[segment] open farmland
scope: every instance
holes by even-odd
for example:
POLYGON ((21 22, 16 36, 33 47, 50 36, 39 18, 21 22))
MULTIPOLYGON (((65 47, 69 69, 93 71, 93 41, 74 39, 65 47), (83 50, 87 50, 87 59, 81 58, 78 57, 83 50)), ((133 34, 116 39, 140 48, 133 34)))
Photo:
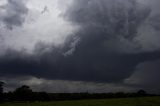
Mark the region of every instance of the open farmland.
POLYGON ((28 102, 22 103, 8 103, 0 104, 0 106, 160 106, 160 97, 141 97, 137 98, 128 98, 112 99, 107 99, 91 100, 78 100, 72 101, 74 100, 68 101, 61 101, 45 102, 36 102, 28 103, 30 102, 26 103, 28 102))

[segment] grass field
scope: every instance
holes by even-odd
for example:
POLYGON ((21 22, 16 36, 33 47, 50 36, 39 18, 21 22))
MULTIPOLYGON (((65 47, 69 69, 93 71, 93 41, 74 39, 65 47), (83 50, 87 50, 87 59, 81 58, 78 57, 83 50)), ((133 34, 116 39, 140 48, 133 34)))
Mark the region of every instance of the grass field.
POLYGON ((114 99, 110 99, 94 100, 84 100, 68 101, 60 101, 46 102, 42 102, 26 103, 8 103, 0 104, 0 106, 160 106, 160 97, 144 97, 140 98, 128 98, 114 99))

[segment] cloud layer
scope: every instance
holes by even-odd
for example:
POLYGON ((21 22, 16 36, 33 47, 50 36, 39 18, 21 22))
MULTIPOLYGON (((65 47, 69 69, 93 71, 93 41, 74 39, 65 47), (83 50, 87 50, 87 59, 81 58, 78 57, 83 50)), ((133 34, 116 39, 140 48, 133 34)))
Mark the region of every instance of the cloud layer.
MULTIPOLYGON (((7 4, 1 6, 0 11, 5 11, 5 15, 1 12, 0 22, 2 22, 5 27, 0 30, 2 48, 0 50, 1 55, 0 66, 0 76, 32 76, 52 80, 58 80, 79 81, 98 82, 120 84, 124 84, 142 86, 146 82, 136 80, 137 76, 136 72, 140 75, 144 74, 146 68, 150 65, 152 70, 152 64, 159 64, 159 62, 152 62, 160 59, 160 42, 159 32, 160 26, 159 13, 155 7, 156 1, 154 1, 155 4, 148 4, 142 0, 75 0, 67 2, 54 0, 42 1, 30 0, 27 2, 17 2, 20 0, 8 0, 7 4), (9 17, 7 21, 5 21, 5 17, 9 17), (138 71, 136 67, 140 67, 138 71), (16 15, 16 18, 11 18, 16 15)), ((146 77, 148 80, 155 76, 146 77)), ((156 66, 156 70, 160 69, 156 66)), ((149 69, 147 72, 150 73, 149 69)))
POLYGON ((28 13, 28 9, 25 4, 25 1, 24 0, 18 1, 20 0, 7 0, 7 4, 0 6, 0 16, 1 14, 0 20, 4 26, 5 26, 9 29, 13 29, 14 26, 21 26, 23 23, 25 19, 26 14, 28 13))

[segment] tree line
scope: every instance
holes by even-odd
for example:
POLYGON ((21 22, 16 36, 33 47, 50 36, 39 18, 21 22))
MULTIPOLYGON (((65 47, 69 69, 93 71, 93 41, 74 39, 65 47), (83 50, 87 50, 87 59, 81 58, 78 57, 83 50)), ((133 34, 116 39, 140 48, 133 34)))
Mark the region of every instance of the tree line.
POLYGON ((39 92, 33 92, 33 91, 29 86, 25 85, 22 86, 18 88, 11 92, 12 91, 5 93, 3 91, 3 87, 4 83, 2 82, 0 82, 0 101, 1 103, 4 102, 22 101, 51 101, 68 100, 72 100, 89 99, 97 99, 114 98, 118 98, 133 97, 150 96, 154 96, 156 95, 147 94, 146 91, 142 90, 137 91, 139 92, 131 93, 118 92, 116 93, 85 93, 55 93, 39 92))

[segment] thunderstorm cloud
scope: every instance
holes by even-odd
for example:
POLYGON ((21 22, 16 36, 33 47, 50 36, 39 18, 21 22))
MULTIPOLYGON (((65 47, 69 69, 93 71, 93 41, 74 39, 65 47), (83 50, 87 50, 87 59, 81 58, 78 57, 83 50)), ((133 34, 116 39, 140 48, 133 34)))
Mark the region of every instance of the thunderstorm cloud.
MULTIPOLYGON (((92 92, 106 92, 110 91, 109 87, 115 91, 120 90, 132 90, 138 88, 145 88, 153 92, 157 92, 160 88, 160 86, 157 82, 160 80, 158 76, 159 75, 160 53, 160 16, 159 7, 160 3, 159 0, 153 0, 152 2, 149 0, 67 0, 69 1, 61 0, 1 0, 0 3, 0 80, 8 81, 9 84, 7 89, 17 86, 17 80, 22 80, 19 84, 26 84, 30 85, 34 88, 39 90, 43 89, 43 85, 47 82, 47 86, 55 84, 50 88, 54 88, 55 92, 67 92, 64 88, 68 88, 68 92, 73 92, 89 90, 92 92), (62 89, 56 89, 56 85, 62 89), (15 79, 12 81, 6 80, 8 79, 15 79), (59 85, 60 82, 63 85, 59 85)), ((52 92, 49 88, 48 91, 52 92)))

